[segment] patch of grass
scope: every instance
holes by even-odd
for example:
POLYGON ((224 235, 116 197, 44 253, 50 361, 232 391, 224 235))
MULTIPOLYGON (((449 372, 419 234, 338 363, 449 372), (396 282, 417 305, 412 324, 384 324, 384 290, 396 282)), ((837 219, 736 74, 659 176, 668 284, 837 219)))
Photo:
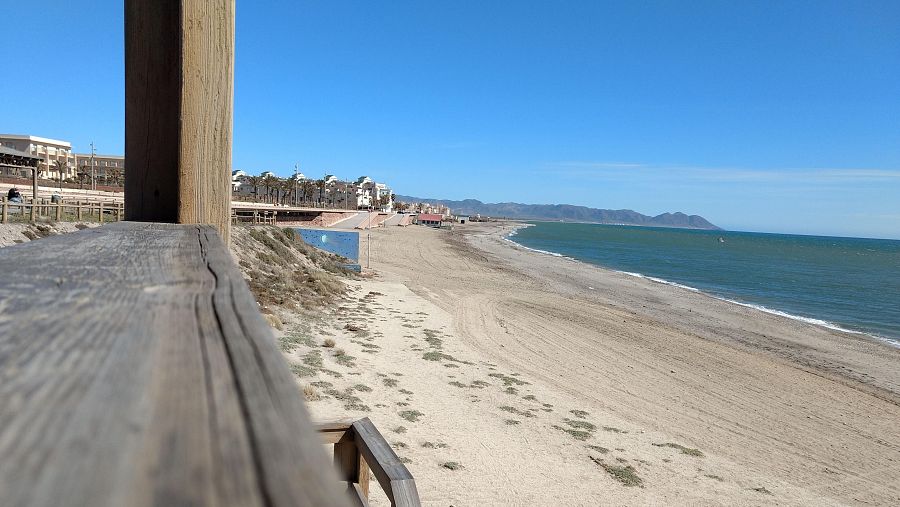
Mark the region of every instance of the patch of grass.
POLYGON ((570 410, 570 413, 574 415, 575 417, 580 419, 584 419, 589 416, 589 413, 585 411, 575 409, 577 410, 570 410))
POLYGON ((764 494, 771 495, 773 493, 763 486, 762 487, 750 488, 753 492, 754 491, 764 494))
POLYGON ((636 474, 636 470, 630 466, 623 466, 606 464, 604 461, 597 458, 591 457, 592 462, 593 461, 611 476, 625 486, 630 487, 643 487, 643 480, 636 474))
POLYGON ((399 391, 401 394, 410 395, 414 394, 413 392, 406 389, 399 389, 399 391))
POLYGON ((447 368, 459 368, 460 366, 454 363, 443 363, 443 366, 447 368))
POLYGON ((371 392, 372 388, 366 385, 362 384, 354 384, 351 389, 360 392, 371 392))
POLYGON ((506 425, 516 425, 520 424, 520 421, 512 419, 507 419, 504 421, 506 425))
POLYGON ((329 388, 333 387, 333 383, 326 381, 314 381, 316 382, 311 382, 310 385, 321 388, 329 388))
POLYGON ((557 425, 553 425, 552 428, 562 431, 568 434, 577 440, 584 441, 591 437, 592 435, 591 433, 586 431, 569 428, 565 428, 557 425))
POLYGON ((516 388, 512 387, 508 387, 505 389, 505 393, 508 394, 512 395, 516 395, 518 394, 518 390, 516 388))
POLYGON ((665 443, 653 443, 652 445, 659 447, 667 447, 676 449, 680 451, 684 454, 695 457, 703 457, 704 455, 700 450, 686 447, 676 443, 669 442, 665 443))
POLYGON ((285 352, 290 352, 296 349, 300 345, 304 345, 308 347, 315 347, 315 342, 312 337, 305 335, 294 333, 287 333, 278 339, 281 350, 285 352))
POLYGON ((398 441, 391 444, 391 446, 398 449, 401 448, 408 448, 408 444, 407 443, 398 441))
POLYGON ((422 359, 430 361, 442 361, 444 354, 440 352, 436 351, 430 351, 423 354, 422 359))
POLYGON ((461 382, 457 381, 448 382, 450 383, 448 384, 459 388, 469 388, 469 386, 461 382))
POLYGON ((400 457, 399 459, 401 463, 407 464, 411 464, 412 462, 412 460, 407 457, 400 457))
POLYGON ((322 346, 326 348, 331 348, 335 347, 336 343, 334 339, 330 338, 327 338, 323 341, 322 346))
POLYGON ((586 447, 602 454, 606 454, 610 452, 611 451, 607 448, 601 446, 590 444, 586 447))
POLYGON ((472 387, 482 388, 486 387, 490 385, 491 384, 487 382, 482 380, 476 380, 471 382, 472 387))
POLYGON ((509 375, 505 375, 501 373, 491 373, 487 376, 497 378, 503 381, 505 387, 507 387, 515 385, 520 386, 525 385, 529 385, 529 383, 509 375))
POLYGON ((392 378, 382 378, 382 383, 387 387, 395 387, 398 385, 398 381, 396 379, 392 378))
POLYGON ((335 361, 339 364, 343 366, 352 368, 356 366, 354 362, 356 358, 353 356, 347 355, 342 349, 337 349, 335 352, 335 361), (339 351, 341 352, 340 354, 336 353, 339 351))
POLYGON ((720 482, 722 482, 725 480, 721 477, 716 475, 710 474, 706 474, 703 476, 720 482))
POLYGON ((536 416, 529 412, 518 410, 517 408, 509 406, 500 406, 499 409, 503 411, 524 417, 532 418, 536 416))
POLYGON ((402 418, 408 421, 413 422, 417 422, 420 417, 424 415, 423 413, 417 410, 403 410, 398 415, 402 418))
POLYGON ((312 377, 316 375, 318 371, 316 368, 312 368, 301 364, 291 363, 290 368, 293 374, 299 377, 312 377))
POLYGON ((528 401, 537 401, 537 398, 533 395, 525 395, 527 396, 523 396, 522 399, 528 401))
POLYGON ((623 434, 627 434, 628 432, 627 430, 623 430, 615 427, 605 426, 601 427, 604 431, 623 434))
POLYGON ((302 362, 309 367, 318 368, 322 367, 323 363, 321 353, 317 350, 312 350, 303 357, 302 362))
POLYGON ((406 433, 407 429, 407 428, 403 426, 399 426, 395 428, 394 427, 392 431, 396 433, 401 434, 406 433))
POLYGON ((421 447, 426 448, 432 449, 439 448, 447 448, 448 446, 447 444, 438 442, 439 443, 435 443, 428 441, 421 443, 421 447))
POLYGON ((564 422, 571 427, 578 429, 582 429, 587 431, 592 432, 596 430, 596 426, 589 422, 581 420, 572 420, 565 417, 564 422))
POLYGON ((441 467, 454 471, 464 468, 462 465, 457 462, 451 461, 449 462, 445 462, 440 465, 441 467))

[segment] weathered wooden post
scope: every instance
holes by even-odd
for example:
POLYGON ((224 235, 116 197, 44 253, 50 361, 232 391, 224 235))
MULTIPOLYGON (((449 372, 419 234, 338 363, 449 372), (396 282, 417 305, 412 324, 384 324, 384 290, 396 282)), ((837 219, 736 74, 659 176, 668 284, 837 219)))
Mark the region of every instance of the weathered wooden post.
POLYGON ((98 219, 101 224, 104 222, 104 202, 100 200, 99 205, 98 219))
POLYGON ((126 220, 210 224, 216 227, 227 243, 230 234, 231 164, 232 119, 233 114, 234 0, 176 0, 161 2, 125 0, 125 25, 126 155, 129 165, 125 180, 126 220))
POLYGON ((76 210, 77 220, 80 221, 82 220, 82 202, 77 200, 76 205, 76 210))
POLYGON ((3 199, 2 208, 2 223, 5 224, 8 222, 8 212, 9 204, 5 198, 3 199))
POLYGON ((58 200, 56 204, 56 221, 59 222, 61 221, 63 202, 62 204, 62 200, 58 200))

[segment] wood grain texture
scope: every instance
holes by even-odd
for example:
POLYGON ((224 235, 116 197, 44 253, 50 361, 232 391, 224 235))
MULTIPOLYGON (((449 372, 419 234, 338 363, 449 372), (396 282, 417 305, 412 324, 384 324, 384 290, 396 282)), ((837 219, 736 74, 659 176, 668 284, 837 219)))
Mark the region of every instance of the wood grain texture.
POLYGON ((132 220, 214 225, 227 243, 230 234, 231 154, 233 111, 234 27, 235 0, 180 0, 161 2, 142 0, 125 0, 126 106, 126 155, 130 165, 125 177, 126 219, 132 220))
POLYGON ((303 406, 297 386, 227 249, 211 227, 123 222, 0 249, 0 268, 7 279, 0 287, 0 457, 0 506, 292 505, 344 505, 348 503, 303 406))
POLYGON ((394 506, 415 507, 421 505, 414 479, 408 470, 371 421, 366 417, 353 423, 354 441, 360 452, 370 467, 372 472, 394 506))

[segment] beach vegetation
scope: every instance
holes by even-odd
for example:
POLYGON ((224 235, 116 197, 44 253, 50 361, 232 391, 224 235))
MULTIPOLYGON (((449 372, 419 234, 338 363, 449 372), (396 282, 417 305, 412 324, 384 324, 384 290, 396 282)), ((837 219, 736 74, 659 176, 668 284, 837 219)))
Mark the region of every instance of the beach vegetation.
POLYGON ((406 389, 401 388, 399 391, 401 394, 410 395, 414 394, 413 392, 406 389))
POLYGON ((463 468, 463 466, 457 462, 453 461, 448 461, 450 462, 445 462, 440 465, 442 467, 451 470, 451 471, 455 471, 463 468))
POLYGON ((596 426, 588 421, 579 420, 575 420, 564 418, 564 423, 573 428, 585 430, 591 432, 596 431, 596 426))
POLYGON ((309 384, 303 385, 302 391, 307 402, 316 401, 322 399, 315 387, 309 384))
POLYGON ((532 412, 522 411, 514 407, 510 406, 500 406, 499 409, 503 411, 524 417, 532 418, 536 416, 532 412))
POLYGON ((520 424, 520 421, 512 419, 507 419, 504 421, 506 425, 516 425, 520 424))
POLYGON ((392 431, 396 433, 401 434, 406 433, 407 429, 407 428, 401 425, 401 426, 394 427, 392 431))
POLYGON ((567 428, 557 425, 552 425, 552 428, 562 431, 568 434, 577 440, 582 441, 589 439, 593 435, 590 432, 582 430, 571 428, 567 428))
POLYGON ((717 475, 710 474, 706 474, 703 476, 720 482, 723 482, 724 480, 723 478, 717 475))
POLYGON ((630 487, 643 487, 643 480, 636 474, 636 470, 631 466, 611 465, 598 458, 590 457, 592 461, 602 468, 605 471, 613 478, 625 486, 630 487))
POLYGON ((590 414, 586 411, 574 409, 576 410, 570 410, 570 413, 574 415, 576 418, 583 419, 587 418, 590 414))
POLYGON ((609 426, 602 426, 602 430, 609 432, 623 434, 627 434, 628 432, 629 431, 618 428, 609 426))
POLYGON ((695 457, 703 457, 704 455, 700 450, 693 448, 689 448, 679 444, 670 442, 665 443, 653 443, 652 445, 659 447, 666 447, 673 448, 679 450, 683 454, 695 457))
POLYGON ((387 378, 382 378, 382 383, 387 387, 395 387, 398 385, 398 381, 396 379, 385 377, 387 378))
POLYGON ((331 348, 335 347, 336 343, 334 339, 332 338, 327 338, 323 341, 322 346, 326 348, 331 348))
POLYGON ((517 385, 515 386, 529 385, 529 383, 525 381, 520 380, 513 376, 500 373, 491 373, 487 376, 500 379, 506 387, 517 385))
POLYGON ((438 442, 439 443, 435 443, 428 441, 421 443, 421 447, 426 448, 432 449, 439 448, 447 448, 448 446, 447 444, 438 442))
POLYGON ((307 366, 302 364, 293 363, 290 365, 290 369, 293 374, 299 377, 311 377, 315 376, 318 370, 307 366))
POLYGON ((349 389, 360 392, 371 392, 372 388, 366 385, 362 384, 355 384, 349 389))
POLYGON ((597 452, 601 454, 606 454, 610 452, 610 450, 609 449, 598 445, 588 444, 586 447, 597 452))
POLYGON ((773 495, 771 494, 773 493, 763 486, 760 487, 750 488, 752 491, 756 491, 756 492, 769 495, 773 495))
POLYGON ((398 415, 402 418, 410 422, 417 422, 419 418, 425 414, 417 410, 403 410, 398 415))

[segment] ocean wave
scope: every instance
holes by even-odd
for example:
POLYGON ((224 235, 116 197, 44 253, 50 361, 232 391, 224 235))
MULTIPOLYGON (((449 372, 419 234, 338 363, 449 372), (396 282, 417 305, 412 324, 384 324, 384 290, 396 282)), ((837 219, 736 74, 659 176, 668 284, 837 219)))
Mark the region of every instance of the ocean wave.
MULTIPOLYGON (((703 291, 697 288, 659 278, 646 275, 640 273, 617 270, 603 266, 599 266, 605 269, 630 276, 647 280, 657 283, 676 287, 697 293, 701 293, 715 299, 750 308, 767 313, 845 333, 867 336, 886 343, 892 346, 900 348, 900 341, 875 334, 849 329, 825 320, 802 316, 766 307, 762 305, 734 300, 703 291)), ((512 234, 503 237, 503 239, 520 247, 530 251, 580 262, 590 265, 595 265, 554 252, 527 247, 511 239, 512 234)))

